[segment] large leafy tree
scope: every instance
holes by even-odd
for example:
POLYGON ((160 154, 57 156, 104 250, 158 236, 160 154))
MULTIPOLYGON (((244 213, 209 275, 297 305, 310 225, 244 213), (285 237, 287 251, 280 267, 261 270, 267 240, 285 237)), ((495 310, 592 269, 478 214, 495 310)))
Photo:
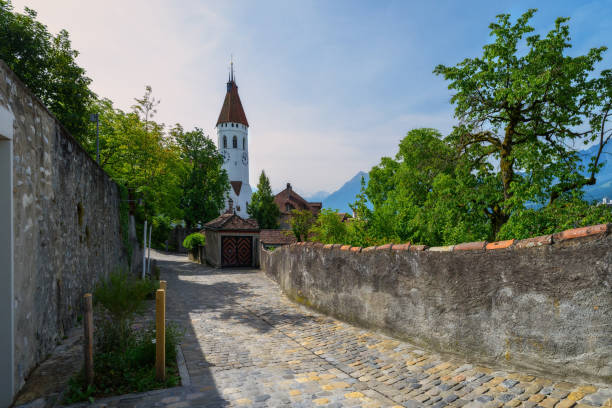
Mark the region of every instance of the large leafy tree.
POLYGON ((382 157, 380 164, 370 170, 370 180, 365 192, 373 207, 372 213, 363 203, 357 209, 361 217, 369 220, 369 232, 374 241, 388 240, 401 242, 410 240, 414 242, 426 240, 425 226, 418 217, 433 187, 435 178, 441 174, 451 174, 454 168, 454 152, 443 140, 441 135, 436 129, 422 128, 409 131, 400 143, 398 152, 394 158, 382 157))
POLYGON ((260 228, 265 229, 275 229, 279 227, 278 219, 280 215, 280 211, 274 200, 269 180, 264 171, 262 169, 257 187, 257 191, 252 194, 251 203, 247 203, 247 213, 258 221, 260 228))
POLYGON ((611 137, 606 130, 610 107, 610 74, 605 70, 599 78, 595 73, 595 66, 602 58, 605 47, 593 48, 584 55, 570 56, 565 52, 571 46, 567 18, 558 18, 553 29, 544 36, 531 34, 534 30, 528 23, 536 11, 532 9, 524 13, 514 24, 508 14, 499 15, 490 28, 493 41, 483 47, 483 56, 474 58, 468 58, 455 66, 438 65, 434 72, 450 81, 449 88, 455 92, 450 101, 455 104, 455 115, 460 121, 447 141, 459 152, 460 159, 468 171, 463 174, 468 178, 474 176, 480 181, 465 204, 478 205, 490 220, 492 228, 491 235, 495 237, 514 212, 523 210, 526 204, 552 205, 558 200, 570 201, 581 196, 582 186, 596 183, 596 175, 601 165, 599 153, 592 159, 586 175, 579 164, 580 158, 576 144, 598 142, 601 150, 611 137))
POLYGON ((135 107, 131 112, 125 112, 114 108, 109 100, 101 99, 91 108, 100 115, 100 164, 109 175, 118 183, 134 191, 142 204, 141 209, 143 218, 149 218, 155 215, 164 214, 176 219, 182 218, 179 202, 182 193, 181 184, 182 171, 185 165, 181 159, 178 145, 164 133, 164 125, 153 121, 150 116, 148 123, 135 107))
POLYGON ((196 128, 191 131, 185 132, 181 126, 177 125, 172 129, 171 133, 180 148, 180 156, 187 165, 182 177, 182 194, 180 205, 184 212, 184 220, 189 228, 203 224, 218 216, 220 211, 224 207, 225 198, 229 189, 229 180, 226 172, 222 169, 223 159, 212 140, 203 133, 202 129, 196 128))
POLYGON ((13 7, 10 0, 0 0, 0 59, 4 60, 34 94, 40 98, 43 102, 74 137, 82 143, 91 135, 89 124, 90 105, 95 101, 96 95, 88 88, 92 80, 85 75, 85 70, 76 63, 77 51, 72 49, 68 31, 62 30, 56 36, 49 33, 46 26, 36 20, 37 14, 34 10, 28 8, 22 13, 13 12, 13 7))

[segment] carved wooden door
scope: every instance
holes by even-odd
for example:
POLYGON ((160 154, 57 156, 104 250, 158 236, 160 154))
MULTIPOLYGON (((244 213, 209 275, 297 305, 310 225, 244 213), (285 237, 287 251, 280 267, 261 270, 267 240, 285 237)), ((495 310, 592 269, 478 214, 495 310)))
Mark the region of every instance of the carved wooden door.
POLYGON ((246 236, 247 237, 239 236, 222 236, 222 266, 252 266, 252 237, 246 236))

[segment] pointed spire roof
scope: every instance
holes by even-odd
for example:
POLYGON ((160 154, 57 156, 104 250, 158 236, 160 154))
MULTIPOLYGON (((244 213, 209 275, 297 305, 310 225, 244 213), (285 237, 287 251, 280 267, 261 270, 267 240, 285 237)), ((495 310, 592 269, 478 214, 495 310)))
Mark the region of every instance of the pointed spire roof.
POLYGON ((216 126, 217 126, 221 123, 233 122, 242 124, 248 127, 248 122, 238 94, 238 88, 235 81, 233 70, 233 61, 231 65, 229 81, 227 83, 227 91, 219 117, 216 126))

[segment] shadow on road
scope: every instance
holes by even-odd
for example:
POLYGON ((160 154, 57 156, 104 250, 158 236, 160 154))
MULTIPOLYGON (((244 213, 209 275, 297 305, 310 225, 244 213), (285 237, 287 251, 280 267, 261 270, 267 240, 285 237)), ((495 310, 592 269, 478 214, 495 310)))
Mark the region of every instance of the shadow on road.
POLYGON ((161 270, 161 278, 168 282, 167 297, 167 319, 180 325, 186 331, 181 346, 192 383, 210 399, 217 402, 218 406, 226 406, 230 403, 223 398, 210 367, 221 369, 249 366, 249 354, 246 346, 240 351, 240 341, 228 342, 239 349, 226 352, 227 344, 210 344, 215 337, 211 333, 228 332, 227 336, 232 336, 231 331, 240 329, 236 325, 244 325, 261 333, 267 333, 279 325, 301 326, 311 319, 302 314, 281 313, 271 305, 266 305, 264 300, 255 291, 255 284, 245 283, 249 281, 248 275, 258 275, 258 270, 248 269, 217 269, 190 262, 183 256, 155 253, 156 261, 161 270), (219 359, 219 354, 227 356, 227 360, 219 359), (213 351, 215 355, 206 355, 213 351))

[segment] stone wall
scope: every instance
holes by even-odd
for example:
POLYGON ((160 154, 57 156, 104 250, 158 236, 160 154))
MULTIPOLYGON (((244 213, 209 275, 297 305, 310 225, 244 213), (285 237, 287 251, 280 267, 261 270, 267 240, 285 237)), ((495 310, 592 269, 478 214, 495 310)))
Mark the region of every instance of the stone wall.
POLYGON ((15 368, 15 388, 20 388, 29 372, 50 352, 68 329, 74 326, 81 311, 83 294, 91 290, 98 279, 118 267, 128 267, 121 238, 119 209, 120 199, 118 187, 91 158, 5 64, 0 60, 0 105, 12 112, 14 133, 13 150, 14 268, 15 368))
POLYGON ((552 376, 608 383, 612 380, 612 240, 610 225, 600 225, 527 240, 491 243, 477 242, 448 247, 429 248, 407 244, 365 248, 347 246, 298 243, 268 251, 261 249, 261 266, 269 276, 278 282, 284 292, 295 301, 346 321, 384 332, 438 352, 455 354, 471 361, 543 373, 552 376))

